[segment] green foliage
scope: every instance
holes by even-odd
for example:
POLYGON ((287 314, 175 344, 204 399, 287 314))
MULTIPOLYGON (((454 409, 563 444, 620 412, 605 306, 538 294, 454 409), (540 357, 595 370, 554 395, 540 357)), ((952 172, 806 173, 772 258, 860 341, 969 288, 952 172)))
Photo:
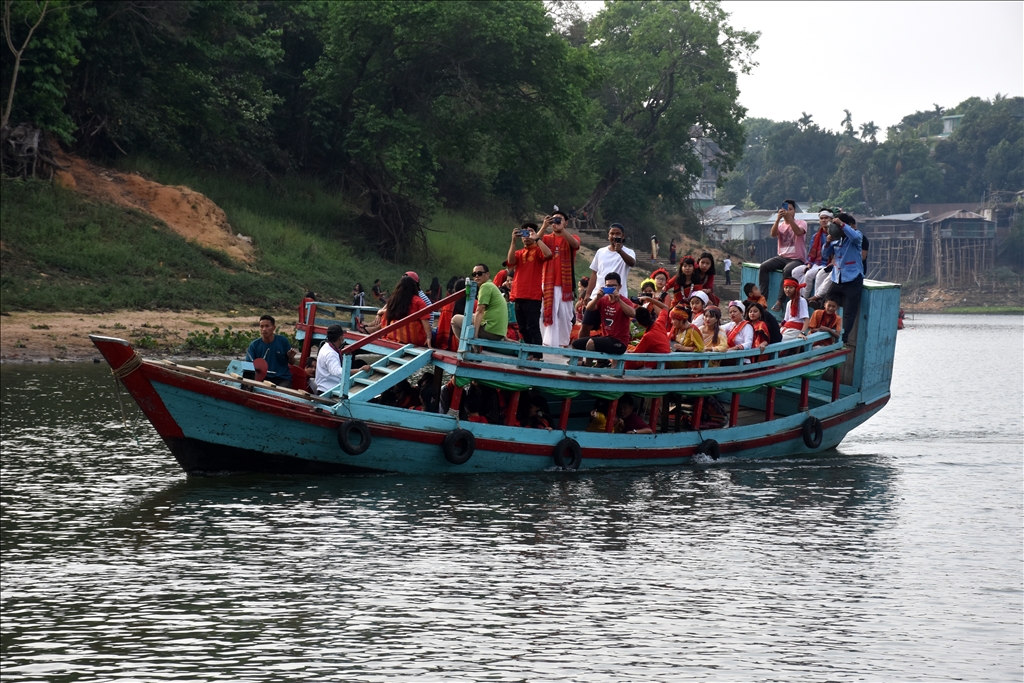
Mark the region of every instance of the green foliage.
POLYGON ((230 326, 222 331, 218 327, 214 327, 209 333, 202 331, 193 331, 188 334, 185 340, 177 350, 178 353, 202 353, 222 355, 237 355, 245 352, 254 338, 253 332, 249 330, 233 330, 230 326))
MULTIPOLYGON (((596 180, 585 207, 592 216, 611 192, 621 194, 616 203, 620 210, 640 205, 639 197, 646 195, 649 202, 659 196, 670 201, 688 194, 691 181, 703 170, 693 148, 693 136, 707 136, 722 150, 716 161, 726 171, 739 159, 743 147, 742 108, 737 104, 736 71, 747 71, 757 35, 736 30, 727 23, 727 16, 717 3, 657 2, 609 2, 592 22, 588 36, 598 67, 599 83, 587 130, 580 143, 585 152, 579 171, 590 174, 596 180)), ((615 216, 635 221, 636 215, 615 216)))
POLYGON ((393 259, 413 252, 423 238, 422 229, 439 203, 439 175, 461 179, 454 184, 482 188, 493 186, 502 170, 506 184, 514 177, 513 191, 527 191, 545 179, 553 161, 565 151, 565 131, 578 123, 584 106, 580 86, 586 73, 572 58, 567 44, 552 32, 552 23, 540 2, 405 2, 331 3, 323 35, 324 52, 308 82, 317 93, 318 128, 325 148, 333 151, 333 172, 360 193, 363 224, 379 252, 393 259))
POLYGON ((54 134, 66 142, 71 142, 75 128, 74 122, 65 109, 65 99, 74 71, 84 53, 83 40, 87 34, 87 27, 96 15, 91 5, 63 0, 52 0, 48 3, 31 0, 8 0, 4 2, 5 24, 11 27, 10 44, 18 51, 25 45, 15 77, 15 57, 5 45, 3 49, 4 58, 0 64, 0 82, 2 86, 2 101, 6 104, 13 82, 14 94, 10 116, 10 123, 28 122, 54 134), (38 22, 38 26, 26 46, 30 28, 38 22))

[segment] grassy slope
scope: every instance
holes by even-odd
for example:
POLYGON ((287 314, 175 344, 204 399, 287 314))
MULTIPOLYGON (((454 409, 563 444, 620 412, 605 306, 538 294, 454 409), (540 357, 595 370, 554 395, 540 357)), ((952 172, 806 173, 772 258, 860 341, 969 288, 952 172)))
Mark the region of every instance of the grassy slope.
POLYGON ((222 176, 202 174, 136 161, 129 167, 165 184, 186 185, 209 196, 224 209, 234 230, 253 238, 258 260, 250 266, 234 263, 223 254, 188 243, 146 214, 86 201, 74 193, 44 184, 4 180, 0 202, 3 248, 0 257, 0 306, 3 310, 88 311, 153 308, 222 310, 293 307, 305 291, 312 289, 324 300, 347 300, 355 281, 368 288, 379 277, 387 290, 410 267, 420 273, 424 290, 435 274, 445 283, 450 275, 468 273, 473 264, 484 261, 496 272, 505 256, 512 223, 506 219, 460 213, 440 212, 432 223, 428 240, 436 261, 393 264, 373 256, 353 228, 354 209, 336 194, 303 180, 284 180, 275 192, 222 176))

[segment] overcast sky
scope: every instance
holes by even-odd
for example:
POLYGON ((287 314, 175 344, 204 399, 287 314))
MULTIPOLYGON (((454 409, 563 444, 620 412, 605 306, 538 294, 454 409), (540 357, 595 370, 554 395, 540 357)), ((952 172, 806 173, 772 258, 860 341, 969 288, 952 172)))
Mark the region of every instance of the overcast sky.
MULTIPOLYGON (((739 78, 740 103, 748 109, 748 116, 794 121, 806 110, 821 127, 839 129, 844 109, 851 109, 855 127, 871 119, 883 131, 914 111, 933 108, 934 103, 951 108, 971 95, 991 99, 997 92, 1012 96, 1024 95, 1024 2, 815 2, 745 2, 725 0, 721 3, 734 27, 761 32, 752 73, 739 78)), ((591 1, 579 3, 586 14, 594 14, 604 3, 591 1)))

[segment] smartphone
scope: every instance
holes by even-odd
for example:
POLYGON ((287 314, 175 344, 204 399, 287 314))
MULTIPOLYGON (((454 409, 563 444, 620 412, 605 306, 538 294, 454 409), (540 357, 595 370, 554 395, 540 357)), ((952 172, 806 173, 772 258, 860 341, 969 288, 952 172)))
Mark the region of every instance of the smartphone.
POLYGON ((562 217, 560 216, 555 216, 552 220, 553 225, 554 224, 561 224, 562 222, 562 217))
POLYGON ((519 231, 519 236, 523 238, 529 238, 531 234, 530 230, 529 230, 524 229, 519 231))
POLYGON ((624 238, 622 237, 616 237, 612 239, 613 242, 618 243, 622 243, 624 242, 624 238))
POLYGON ((616 291, 614 286, 606 286, 602 288, 602 292, 608 295, 612 294, 616 291))
POLYGON ((779 207, 778 206, 779 210, 788 211, 790 207, 787 203, 782 203, 779 207))

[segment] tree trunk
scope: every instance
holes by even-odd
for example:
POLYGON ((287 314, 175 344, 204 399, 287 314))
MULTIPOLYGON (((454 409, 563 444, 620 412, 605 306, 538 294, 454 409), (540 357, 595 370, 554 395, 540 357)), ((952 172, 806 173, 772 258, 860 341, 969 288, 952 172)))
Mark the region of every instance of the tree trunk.
POLYGON ((620 178, 620 174, 618 170, 612 170, 601 179, 582 208, 586 215, 586 227, 589 229, 597 229, 596 215, 601 203, 620 178))

